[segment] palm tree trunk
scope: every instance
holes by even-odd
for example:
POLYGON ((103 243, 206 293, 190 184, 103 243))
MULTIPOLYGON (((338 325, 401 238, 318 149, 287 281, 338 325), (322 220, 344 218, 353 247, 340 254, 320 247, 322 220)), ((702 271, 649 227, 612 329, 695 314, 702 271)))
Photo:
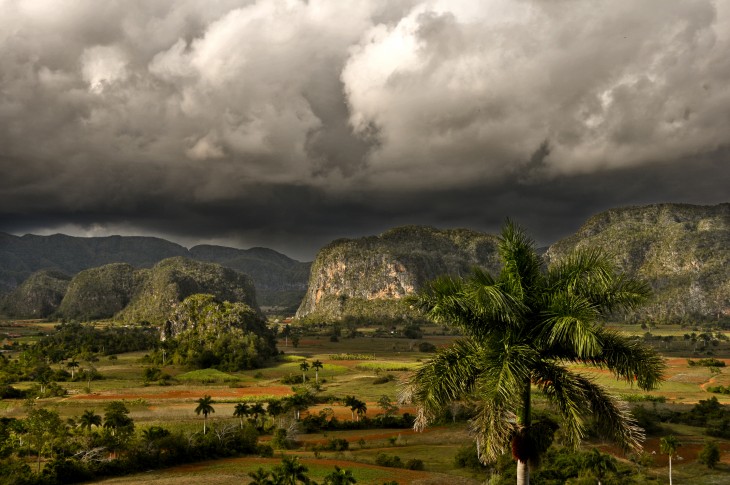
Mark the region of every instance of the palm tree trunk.
MULTIPOLYGON (((522 412, 518 418, 518 424, 521 426, 529 433, 529 429, 531 425, 531 383, 528 379, 523 394, 522 412)), ((530 474, 529 463, 518 460, 517 465, 517 485, 529 485, 530 474)))
POLYGON ((669 485, 672 485, 672 461, 671 454, 669 454, 669 485))
POLYGON ((529 470, 529 464, 525 462, 519 461, 517 463, 517 485, 529 485, 529 477, 530 479, 529 470))

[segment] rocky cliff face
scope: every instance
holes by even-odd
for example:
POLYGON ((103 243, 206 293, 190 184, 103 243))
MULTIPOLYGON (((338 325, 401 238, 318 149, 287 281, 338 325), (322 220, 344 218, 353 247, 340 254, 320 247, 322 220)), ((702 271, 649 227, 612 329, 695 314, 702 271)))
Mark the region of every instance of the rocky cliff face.
POLYGON ((658 322, 676 322, 707 321, 730 318, 730 203, 711 206, 699 206, 676 204, 655 205, 608 210, 589 219, 577 233, 551 246, 546 255, 548 259, 558 258, 574 247, 598 246, 609 254, 623 272, 645 279, 653 287, 655 294, 649 303, 630 316, 633 319, 646 319, 658 322))
POLYGON ((401 302, 403 297, 419 290, 424 283, 442 274, 466 274, 475 266, 481 266, 497 272, 499 265, 496 253, 496 238, 469 230, 442 230, 419 226, 408 226, 390 230, 380 235, 354 240, 338 240, 321 249, 312 265, 307 293, 297 313, 297 318, 309 320, 330 321, 350 318, 366 320, 396 320, 411 317, 413 312, 401 302))

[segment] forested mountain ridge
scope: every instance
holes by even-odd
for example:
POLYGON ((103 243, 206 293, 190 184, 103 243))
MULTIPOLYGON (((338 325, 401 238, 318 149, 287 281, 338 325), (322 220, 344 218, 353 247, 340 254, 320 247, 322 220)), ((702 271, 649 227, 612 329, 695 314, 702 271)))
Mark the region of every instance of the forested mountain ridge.
POLYGON ((408 318, 413 315, 412 309, 401 303, 403 297, 419 289, 428 281, 442 274, 466 274, 475 266, 482 266, 496 272, 499 267, 496 252, 496 237, 465 229, 443 230, 421 226, 406 226, 392 229, 379 235, 357 239, 346 239, 336 240, 320 250, 312 266, 307 293, 297 313, 297 317, 310 320, 329 321, 344 319, 366 320, 371 319, 380 320, 408 318))
POLYGON ((258 303, 264 306, 276 306, 293 313, 305 292, 310 263, 302 263, 270 249, 254 248, 246 250, 216 246, 200 245, 189 249, 163 239, 139 236, 75 237, 58 234, 50 236, 25 235, 21 237, 0 233, 0 295, 6 294, 4 306, 10 309, 9 314, 16 316, 36 317, 49 314, 47 304, 31 297, 40 293, 33 286, 50 280, 28 279, 33 273, 40 271, 51 271, 68 279, 82 271, 114 263, 126 263, 137 269, 151 267, 164 259, 179 256, 223 265, 250 275, 258 289, 258 303), (21 286, 25 287, 23 295, 19 294, 21 286))
POLYGON ((609 254, 620 270, 647 281, 654 290, 653 299, 632 314, 629 318, 665 322, 711 321, 730 317, 730 203, 711 206, 701 206, 682 204, 662 204, 612 209, 593 216, 573 235, 554 244, 547 250, 546 259, 552 260, 577 247, 596 247, 609 254))
POLYGON ((219 301, 228 301, 234 303, 244 303, 261 317, 261 312, 256 300, 256 292, 250 277, 242 273, 215 263, 202 262, 180 257, 163 259, 151 268, 135 269, 127 263, 114 263, 84 270, 69 280, 65 275, 44 271, 35 273, 6 299, 4 312, 11 316, 32 316, 39 318, 51 316, 79 321, 112 318, 132 323, 147 322, 160 325, 165 322, 174 306, 189 296, 196 294, 210 294, 219 301))

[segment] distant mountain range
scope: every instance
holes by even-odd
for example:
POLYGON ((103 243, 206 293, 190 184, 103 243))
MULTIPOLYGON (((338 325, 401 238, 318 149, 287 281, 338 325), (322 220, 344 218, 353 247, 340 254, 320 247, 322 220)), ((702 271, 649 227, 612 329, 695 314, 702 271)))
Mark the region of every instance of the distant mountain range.
MULTIPOLYGON (((195 246, 189 250, 182 246, 162 239, 152 237, 120 236, 83 238, 63 235, 42 236, 26 235, 21 237, 0 233, 0 295, 7 295, 19 289, 20 285, 33 275, 30 283, 43 281, 43 295, 38 295, 40 305, 33 314, 49 313, 49 306, 58 305, 65 292, 65 286, 73 277, 82 271, 114 263, 125 263, 133 269, 149 268, 167 258, 182 257, 200 261, 215 263, 245 273, 253 279, 256 290, 258 304, 264 307, 277 307, 283 312, 294 313, 305 292, 310 263, 302 263, 270 249, 254 248, 246 250, 208 245, 195 246)), ((11 299, 17 302, 19 294, 11 299)))
MULTIPOLYGON (((444 273, 465 274, 474 266, 484 267, 495 274, 500 269, 495 236, 464 229, 444 230, 420 226, 404 226, 365 238, 336 240, 320 250, 313 263, 301 263, 267 248, 243 250, 216 246, 197 246, 189 250, 163 239, 144 237, 77 238, 63 235, 18 237, 0 233, 0 291, 5 292, 4 314, 39 318, 52 314, 77 319, 116 315, 120 319, 157 321, 172 300, 179 301, 192 292, 209 292, 225 299, 237 299, 255 306, 274 306, 291 313, 298 307, 297 317, 304 321, 406 321, 418 317, 402 298, 421 289, 426 281, 444 273), (256 300, 244 274, 250 276, 255 288, 256 300)), ((730 321, 730 203, 713 206, 665 204, 607 210, 589 219, 577 233, 548 247, 545 252, 546 262, 560 257, 573 248, 585 246, 601 247, 623 272, 645 279, 655 291, 651 302, 625 318, 663 322, 730 321)))

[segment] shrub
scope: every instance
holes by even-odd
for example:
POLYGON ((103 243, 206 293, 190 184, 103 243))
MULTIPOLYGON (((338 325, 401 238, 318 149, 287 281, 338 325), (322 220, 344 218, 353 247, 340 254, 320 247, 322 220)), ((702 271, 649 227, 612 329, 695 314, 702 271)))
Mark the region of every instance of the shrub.
POLYGON ((437 350, 435 345, 432 344, 428 342, 423 342, 419 343, 418 348, 420 352, 429 353, 435 352, 437 350))
POLYGON ((404 467, 409 470, 424 470, 425 468, 424 463, 422 460, 418 459, 410 459, 405 462, 405 466, 404 467))
POLYGON ((381 452, 376 455, 375 459, 375 463, 380 466, 400 468, 405 467, 400 457, 396 455, 388 455, 381 452))

